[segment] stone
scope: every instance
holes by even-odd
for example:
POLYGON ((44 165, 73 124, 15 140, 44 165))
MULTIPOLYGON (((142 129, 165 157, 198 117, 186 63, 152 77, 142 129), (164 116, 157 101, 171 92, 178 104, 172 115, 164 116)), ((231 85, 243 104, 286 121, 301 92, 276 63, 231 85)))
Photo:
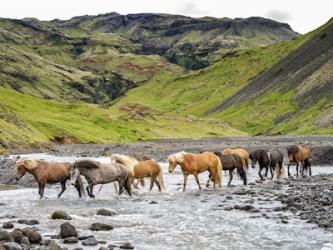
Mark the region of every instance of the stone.
POLYGON ((2 228, 6 229, 10 229, 14 228, 14 224, 11 222, 5 222, 4 224, 3 222, 2 228))
POLYGON ((2 241, 6 242, 10 242, 14 241, 12 237, 9 232, 0 230, 0 242, 2 241))
POLYGON ((94 223, 90 226, 90 230, 95 231, 108 231, 113 229, 113 225, 112 227, 111 225, 97 222, 98 223, 94 223))
POLYGON ((112 216, 116 215, 116 212, 111 210, 109 210, 102 208, 103 209, 99 209, 96 214, 98 215, 105 216, 112 216))
POLYGON ((60 227, 60 234, 61 238, 75 237, 79 236, 78 235, 76 228, 73 225, 68 222, 61 224, 60 227))
POLYGON ((51 218, 54 220, 70 220, 72 219, 71 216, 64 211, 58 210, 60 211, 56 211, 52 213, 51 218))
POLYGON ((78 238, 76 237, 68 237, 64 239, 63 242, 65 244, 74 244, 78 243, 78 238))
POLYGON ((20 224, 32 225, 36 225, 40 223, 39 222, 38 220, 30 220, 23 219, 16 221, 20 224))
POLYGON ((64 250, 68 248, 63 248, 58 245, 54 240, 46 240, 44 241, 43 242, 43 246, 39 246, 38 249, 41 250, 64 250))
POLYGON ((155 201, 150 201, 149 204, 157 204, 157 202, 155 201))
POLYGON ((18 243, 14 242, 8 242, 2 245, 4 246, 6 250, 22 250, 22 248, 18 243))
POLYGON ((109 248, 102 246, 98 249, 101 250, 109 250, 109 248))
POLYGON ((119 247, 121 248, 119 249, 134 249, 134 247, 130 244, 132 243, 127 242, 125 243, 119 247))
POLYGON ((28 238, 30 243, 34 244, 38 244, 42 241, 42 237, 40 233, 34 228, 25 228, 22 230, 24 235, 28 238))
POLYGON ((87 239, 83 241, 82 240, 82 245, 87 246, 95 246, 99 243, 98 242, 94 236, 93 236, 91 237, 90 237, 87 239))
POLYGON ((10 234, 14 240, 15 242, 20 243, 21 243, 24 236, 22 230, 20 229, 14 229, 10 234))

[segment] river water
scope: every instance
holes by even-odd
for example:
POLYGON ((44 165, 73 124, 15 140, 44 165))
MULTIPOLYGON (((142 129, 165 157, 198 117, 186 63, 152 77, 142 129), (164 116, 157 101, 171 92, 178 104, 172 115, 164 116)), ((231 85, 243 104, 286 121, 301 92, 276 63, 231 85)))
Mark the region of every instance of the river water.
MULTIPOLYGON (((79 199, 75 189, 68 185, 68 189, 63 195, 61 199, 56 198, 61 185, 48 187, 45 191, 46 199, 39 200, 36 188, 0 189, 0 223, 7 221, 21 219, 37 219, 40 223, 38 227, 44 236, 59 234, 59 225, 64 221, 55 221, 50 219, 51 214, 56 210, 63 210, 69 213, 73 218, 70 222, 78 229, 80 235, 94 235, 98 240, 107 241, 104 246, 112 244, 118 245, 128 241, 137 249, 280 249, 333 249, 333 233, 322 229, 313 224, 309 224, 296 218, 290 212, 270 211, 274 208, 282 205, 272 198, 284 190, 274 190, 268 195, 236 195, 237 191, 251 189, 260 194, 261 190, 257 185, 244 187, 235 175, 232 186, 216 190, 208 188, 198 191, 194 178, 190 177, 188 183, 187 192, 182 193, 182 176, 179 166, 173 174, 167 173, 167 163, 161 163, 163 168, 167 191, 159 193, 156 187, 150 193, 146 188, 135 192, 132 197, 125 195, 119 197, 115 193, 112 185, 105 185, 99 193, 95 187, 96 199, 79 199), (88 228, 93 222, 101 222, 113 225, 114 230, 106 232, 91 232, 88 228), (261 212, 252 213, 241 210, 223 210, 227 206, 232 207, 237 204, 242 205, 250 203, 261 212), (97 216, 96 211, 101 208, 110 209, 116 211, 117 215, 110 217, 97 216), (289 217, 287 224, 281 222, 281 216, 289 217), (11 215, 18 218, 10 219, 11 215), (264 217, 263 213, 269 216, 264 217)), ((74 161, 75 157, 59 157, 42 154, 24 155, 28 158, 43 159, 55 161, 74 161)), ((325 166, 316 166, 312 168, 314 174, 323 173, 333 173, 333 168, 325 166)), ((253 182, 257 177, 257 170, 250 169, 249 182, 253 182)), ((70 249, 81 247, 85 249, 97 249, 102 246, 85 248, 78 244, 65 246, 70 249)), ((199 177, 203 185, 207 175, 203 174, 199 177)), ((109 158, 96 158, 103 162, 108 162, 109 158)), ((229 178, 226 174, 223 180, 225 186, 229 178)), ((14 227, 23 227, 19 223, 14 227)), ((263 186, 269 187, 269 183, 263 186)))

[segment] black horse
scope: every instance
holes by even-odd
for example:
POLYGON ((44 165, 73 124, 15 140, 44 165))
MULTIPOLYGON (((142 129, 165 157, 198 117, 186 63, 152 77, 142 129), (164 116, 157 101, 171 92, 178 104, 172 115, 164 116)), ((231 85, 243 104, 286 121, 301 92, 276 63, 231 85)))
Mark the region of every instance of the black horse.
POLYGON ((262 175, 261 174, 262 168, 266 168, 265 176, 266 178, 268 174, 268 170, 270 170, 272 179, 273 177, 273 173, 275 169, 277 166, 281 169, 283 166, 283 150, 279 149, 274 149, 269 151, 262 149, 258 149, 250 153, 249 157, 251 160, 252 164, 252 168, 255 168, 256 163, 258 162, 259 166, 259 170, 258 174, 262 181, 264 179, 262 175))
POLYGON ((233 173, 234 169, 236 169, 238 174, 241 178, 243 181, 244 185, 247 185, 247 179, 246 172, 244 169, 242 158, 239 155, 235 154, 228 155, 224 155, 220 152, 214 152, 214 154, 218 156, 220 158, 223 168, 223 170, 229 170, 229 174, 230 178, 229 179, 228 186, 230 185, 233 178, 233 173))

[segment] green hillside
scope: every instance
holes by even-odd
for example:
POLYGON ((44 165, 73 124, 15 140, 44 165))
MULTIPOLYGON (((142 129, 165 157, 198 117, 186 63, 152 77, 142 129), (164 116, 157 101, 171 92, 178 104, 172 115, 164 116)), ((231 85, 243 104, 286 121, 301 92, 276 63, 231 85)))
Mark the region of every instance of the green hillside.
POLYGON ((289 26, 264 19, 191 19, 181 16, 146 14, 122 16, 117 14, 106 15, 78 17, 63 21, 42 22, 34 19, 14 20, 0 18, 0 150, 45 145, 52 143, 104 143, 125 142, 163 138, 190 138, 268 134, 324 134, 333 132, 333 53, 333 20, 309 34, 295 37, 289 26), (179 40, 196 47, 192 52, 196 54, 200 46, 206 47, 204 39, 211 39, 214 32, 221 33, 220 40, 225 42, 232 36, 237 42, 237 46, 229 47, 218 46, 199 57, 186 56, 186 61, 173 61, 170 55, 182 55, 179 40), (179 41, 163 53, 157 48, 171 38, 179 41), (200 70, 188 70, 195 64, 206 60, 208 64, 200 70), (257 32, 258 27, 275 39, 269 40, 257 32), (238 25, 244 21, 246 28, 238 29, 238 25), (159 26, 153 26, 157 19, 161 21, 159 26), (148 54, 147 43, 152 45, 148 54), (208 33, 201 33, 206 26, 208 33), (191 67, 186 64, 190 61, 194 63, 191 67))

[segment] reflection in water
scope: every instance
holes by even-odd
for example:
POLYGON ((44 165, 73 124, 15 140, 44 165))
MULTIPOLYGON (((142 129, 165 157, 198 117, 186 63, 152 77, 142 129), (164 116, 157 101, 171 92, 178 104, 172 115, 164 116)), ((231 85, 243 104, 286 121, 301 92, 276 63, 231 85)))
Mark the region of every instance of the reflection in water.
MULTIPOLYGON (((61 221, 54 221, 49 218, 54 210, 66 210, 74 219, 70 222, 77 227, 80 235, 90 235, 88 228, 93 222, 111 223, 115 228, 110 232, 94 232, 95 237, 99 240, 106 240, 108 244, 118 244, 128 240, 138 249, 260 249, 333 249, 333 234, 315 226, 293 218, 291 213, 282 212, 290 218, 288 224, 281 223, 277 217, 279 212, 264 212, 270 215, 269 219, 262 217, 261 213, 253 213, 237 210, 226 211, 222 208, 226 205, 246 204, 247 200, 254 200, 252 205, 264 211, 280 204, 276 201, 264 202, 247 195, 227 195, 233 198, 226 199, 227 193, 243 188, 241 181, 236 178, 232 183, 238 186, 228 188, 224 186, 221 190, 205 189, 199 192, 193 178, 189 178, 188 192, 182 193, 182 177, 179 168, 173 175, 167 174, 167 165, 162 163, 168 192, 158 193, 156 186, 151 193, 145 189, 136 192, 132 198, 125 195, 118 197, 113 190, 113 185, 105 185, 100 193, 96 193, 96 199, 79 199, 74 188, 69 186, 61 199, 56 198, 60 185, 47 188, 46 192, 47 199, 39 200, 36 189, 28 189, 6 190, 0 192, 0 202, 6 204, 0 207, 0 222, 8 221, 9 215, 14 215, 21 219, 36 219, 40 221, 40 228, 44 235, 58 234, 61 221), (118 215, 111 217, 103 217, 95 215, 99 208, 105 208, 115 210, 118 215), (156 201, 157 205, 150 202, 156 201)), ((58 161, 71 161, 75 158, 50 157, 43 154, 35 157, 58 161)), ((313 167, 313 173, 326 172, 333 172, 333 168, 313 167)), ((257 170, 250 169, 249 182, 253 182, 257 175, 257 170)), ((200 179, 202 183, 206 180, 207 175, 201 174, 200 179)), ((107 163, 109 158, 98 158, 107 163)), ((224 175, 224 184, 226 184, 228 177, 224 175)), ((17 223, 16 227, 22 226, 17 223)))

